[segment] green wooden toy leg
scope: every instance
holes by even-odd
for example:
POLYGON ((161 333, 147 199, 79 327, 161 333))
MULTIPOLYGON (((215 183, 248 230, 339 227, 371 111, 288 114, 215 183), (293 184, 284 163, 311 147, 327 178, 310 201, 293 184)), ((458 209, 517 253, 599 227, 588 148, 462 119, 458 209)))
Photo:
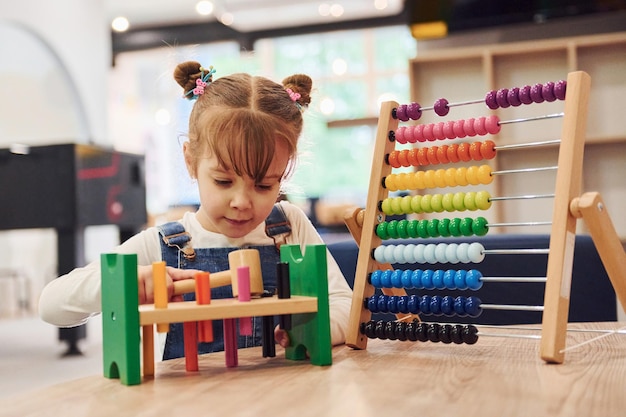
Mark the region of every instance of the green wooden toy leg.
POLYGON ((327 262, 327 252, 326 245, 306 245, 305 253, 303 258, 299 245, 282 245, 280 249, 281 261, 289 263, 290 289, 292 295, 310 296, 317 297, 318 303, 318 313, 293 314, 292 319, 292 326, 289 332, 290 345, 286 350, 286 359, 299 360, 305 359, 308 352, 312 364, 320 366, 332 365, 332 351, 330 325, 328 291, 327 262))
POLYGON ((101 259, 101 283, 103 338, 103 354, 104 376, 108 378, 120 378, 123 385, 136 385, 141 383, 140 352, 140 333, 138 303, 137 256, 133 254, 102 254, 101 259))

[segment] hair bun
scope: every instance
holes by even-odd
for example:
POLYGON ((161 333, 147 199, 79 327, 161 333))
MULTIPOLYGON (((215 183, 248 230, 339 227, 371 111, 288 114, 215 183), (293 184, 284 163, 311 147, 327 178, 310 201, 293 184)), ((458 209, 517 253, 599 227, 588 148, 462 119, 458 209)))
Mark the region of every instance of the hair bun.
POLYGON ((298 104, 305 107, 309 105, 311 100, 310 94, 312 89, 312 79, 308 75, 302 74, 295 74, 285 78, 282 83, 285 88, 288 88, 297 93, 300 94, 300 98, 297 101, 298 104))

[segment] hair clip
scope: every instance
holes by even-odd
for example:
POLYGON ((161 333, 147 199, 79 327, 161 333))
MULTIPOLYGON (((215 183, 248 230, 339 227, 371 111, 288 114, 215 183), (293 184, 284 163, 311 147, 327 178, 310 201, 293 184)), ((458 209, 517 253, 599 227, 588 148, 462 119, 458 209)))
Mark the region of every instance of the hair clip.
POLYGON ((290 88, 286 88, 286 91, 289 95, 292 101, 297 102, 297 100, 301 98, 301 94, 295 92, 291 89, 290 88))
POLYGON ((209 85, 212 81, 212 77, 216 70, 210 65, 208 72, 204 67, 200 67, 201 75, 196 81, 196 87, 185 94, 185 96, 193 95, 188 99, 192 100, 196 99, 204 93, 205 87, 209 85))

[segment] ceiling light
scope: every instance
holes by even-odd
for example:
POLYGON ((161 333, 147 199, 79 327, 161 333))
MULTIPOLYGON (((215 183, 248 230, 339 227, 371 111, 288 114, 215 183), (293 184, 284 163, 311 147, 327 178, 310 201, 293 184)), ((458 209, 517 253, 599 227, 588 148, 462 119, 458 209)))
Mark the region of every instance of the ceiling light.
POLYGON ((206 0, 202 0, 197 3, 195 7, 197 13, 204 16, 210 15, 213 11, 214 10, 214 6, 212 2, 206 0))
POLYGON ((378 10, 383 10, 387 8, 388 6, 388 1, 386 0, 374 0, 374 7, 378 10))
POLYGON ((321 16, 328 16, 330 13, 330 8, 331 6, 327 3, 323 3, 318 7, 318 11, 321 16))
POLYGON ((342 16, 344 12, 344 7, 339 4, 332 4, 330 8, 330 14, 334 17, 338 17, 342 16))
POLYGON ((123 32, 129 29, 129 23, 128 19, 122 16, 118 17, 117 17, 112 21, 111 26, 114 31, 119 32, 123 32))
POLYGON ((344 59, 338 58, 333 61, 332 66, 333 72, 337 75, 342 75, 346 73, 347 69, 347 63, 344 59))
POLYGON ((232 25, 234 21, 234 17, 233 14, 226 12, 220 16, 220 22, 225 25, 228 26, 232 25))

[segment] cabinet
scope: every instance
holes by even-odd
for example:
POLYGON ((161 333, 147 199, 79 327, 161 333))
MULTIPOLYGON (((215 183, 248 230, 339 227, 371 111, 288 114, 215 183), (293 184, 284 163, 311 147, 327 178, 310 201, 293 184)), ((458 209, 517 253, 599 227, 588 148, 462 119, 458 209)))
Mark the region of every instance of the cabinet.
MULTIPOLYGON (((432 106, 436 100, 442 97, 453 103, 482 99, 488 91, 565 79, 568 72, 582 70, 590 74, 592 83, 588 114, 588 121, 583 174, 583 191, 597 191, 602 194, 620 238, 626 241, 626 217, 619 214, 626 206, 626 114, 622 100, 626 96, 626 32, 563 38, 527 42, 520 42, 473 47, 452 48, 428 51, 418 55, 410 61, 411 98, 423 107, 432 106)), ((496 114, 502 120, 515 120, 562 112, 563 102, 555 102, 490 110, 483 103, 453 107, 448 115, 442 118, 431 111, 424 111, 419 123, 430 123, 496 114)), ((505 196, 529 195, 554 192, 554 172, 544 171, 536 173, 524 173, 499 176, 488 188, 492 195, 505 196)), ((559 138, 561 126, 560 119, 513 123, 503 126, 499 134, 490 138, 500 145, 554 140, 559 138)), ((490 213, 490 223, 521 222, 551 220, 551 200, 529 200, 513 200, 496 203, 490 213)), ((498 152, 496 158, 489 162, 495 170, 509 170, 556 165, 559 145, 553 145, 498 152)), ((523 231, 504 226, 493 231, 510 233, 549 232, 549 226, 534 226, 523 231)), ((585 233, 584 222, 578 222, 579 233, 585 233)))

